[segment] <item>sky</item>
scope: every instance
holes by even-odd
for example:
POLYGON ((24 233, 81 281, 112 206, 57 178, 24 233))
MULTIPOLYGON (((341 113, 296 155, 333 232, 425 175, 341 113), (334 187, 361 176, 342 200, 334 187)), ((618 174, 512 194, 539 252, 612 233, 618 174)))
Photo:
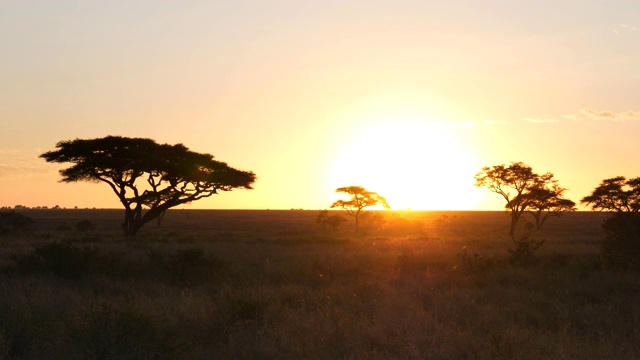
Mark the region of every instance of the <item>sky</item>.
POLYGON ((208 153, 238 169, 254 171, 258 177, 253 190, 235 190, 195 202, 184 207, 227 209, 325 209, 340 196, 333 191, 340 186, 361 185, 386 197, 393 209, 502 210, 505 200, 486 189, 474 187, 474 176, 482 167, 521 161, 541 173, 551 172, 576 203, 604 179, 616 176, 640 177, 640 7, 639 1, 523 1, 491 0, 407 1, 344 0, 124 1, 0 0, 0 206, 122 207, 105 184, 60 183, 59 166, 37 158, 63 140, 97 138, 109 135, 151 138, 161 143, 182 143, 194 151, 208 153))

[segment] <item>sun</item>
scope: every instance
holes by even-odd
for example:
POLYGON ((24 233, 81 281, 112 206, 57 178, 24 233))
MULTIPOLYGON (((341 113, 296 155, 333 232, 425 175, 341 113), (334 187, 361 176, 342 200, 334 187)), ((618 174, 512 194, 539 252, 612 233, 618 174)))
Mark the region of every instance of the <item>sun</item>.
POLYGON ((477 190, 473 185, 477 168, 468 149, 457 141, 453 129, 440 125, 424 121, 390 120, 358 131, 345 147, 338 155, 330 181, 333 188, 351 185, 360 185, 385 197, 393 209, 436 210, 459 210, 470 209, 478 199, 477 190))

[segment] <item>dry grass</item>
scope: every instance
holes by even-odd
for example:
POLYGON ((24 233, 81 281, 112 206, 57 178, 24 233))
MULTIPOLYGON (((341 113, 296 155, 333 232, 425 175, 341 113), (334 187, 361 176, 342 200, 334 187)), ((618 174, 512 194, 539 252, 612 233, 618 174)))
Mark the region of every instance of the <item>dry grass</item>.
POLYGON ((506 249, 513 245, 507 239, 508 217, 500 212, 411 212, 390 214, 382 228, 356 237, 346 225, 341 233, 316 227, 316 211, 169 211, 161 229, 150 223, 135 240, 125 241, 118 232, 120 212, 107 210, 27 211, 38 227, 26 235, 0 238, 0 264, 6 269, 0 280, 0 357, 14 359, 111 359, 115 358, 262 359, 635 359, 640 352, 640 274, 619 269, 602 267, 598 257, 601 214, 577 213, 550 220, 545 229, 533 236, 547 239, 535 260, 527 264, 513 264, 506 249), (35 249, 56 241, 64 250, 89 248, 78 263, 74 251, 56 255, 58 260, 74 264, 80 276, 67 276, 66 269, 28 257, 35 249), (87 218, 98 228, 94 233, 55 230, 61 222, 72 225, 87 218))

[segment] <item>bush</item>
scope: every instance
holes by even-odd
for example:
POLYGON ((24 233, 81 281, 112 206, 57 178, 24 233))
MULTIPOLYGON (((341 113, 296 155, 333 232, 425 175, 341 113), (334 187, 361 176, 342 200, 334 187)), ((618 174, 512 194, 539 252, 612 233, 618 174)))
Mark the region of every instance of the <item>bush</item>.
POLYGON ((12 211, 13 212, 8 212, 0 213, 0 229, 2 233, 12 233, 16 232, 25 231, 29 229, 29 228, 35 221, 29 217, 12 211))
POLYGON ((640 214, 634 213, 616 213, 604 221, 602 226, 605 231, 605 237, 601 244, 602 255, 607 263, 620 265, 625 267, 640 268, 640 214))
POLYGON ((85 247, 78 247, 68 244, 54 242, 35 249, 30 254, 14 255, 10 257, 11 263, 4 268, 4 272, 10 274, 50 274, 60 278, 76 280, 95 273, 108 275, 112 275, 118 271, 122 271, 122 256, 115 254, 106 255, 101 253, 96 249, 85 247))
POLYGON ((90 231, 96 230, 94 225, 91 221, 87 220, 80 220, 76 225, 76 229, 81 232, 90 231))
POLYGON ((511 262, 517 264, 522 265, 531 263, 534 259, 535 252, 545 243, 545 239, 537 240, 531 237, 530 234, 526 234, 518 238, 512 238, 515 245, 515 249, 507 249, 511 255, 511 262))

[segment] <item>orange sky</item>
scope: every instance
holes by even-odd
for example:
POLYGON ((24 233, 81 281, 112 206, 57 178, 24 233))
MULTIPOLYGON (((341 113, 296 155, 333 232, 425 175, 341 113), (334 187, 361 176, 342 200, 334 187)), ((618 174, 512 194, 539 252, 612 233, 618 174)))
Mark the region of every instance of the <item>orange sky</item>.
POLYGON ((433 1, 188 1, 85 2, 51 1, 0 2, 0 106, 0 206, 121 207, 108 187, 100 184, 60 184, 56 167, 36 157, 62 140, 116 135, 154 138, 157 142, 182 143, 196 151, 209 153, 237 168, 257 173, 256 190, 226 193, 188 205, 193 208, 326 209, 336 198, 335 187, 360 184, 387 197, 393 208, 434 209, 503 209, 501 197, 473 186, 473 176, 481 167, 521 160, 541 173, 552 172, 576 203, 605 178, 616 176, 640 177, 639 153, 640 115, 640 4, 634 1, 433 1))

